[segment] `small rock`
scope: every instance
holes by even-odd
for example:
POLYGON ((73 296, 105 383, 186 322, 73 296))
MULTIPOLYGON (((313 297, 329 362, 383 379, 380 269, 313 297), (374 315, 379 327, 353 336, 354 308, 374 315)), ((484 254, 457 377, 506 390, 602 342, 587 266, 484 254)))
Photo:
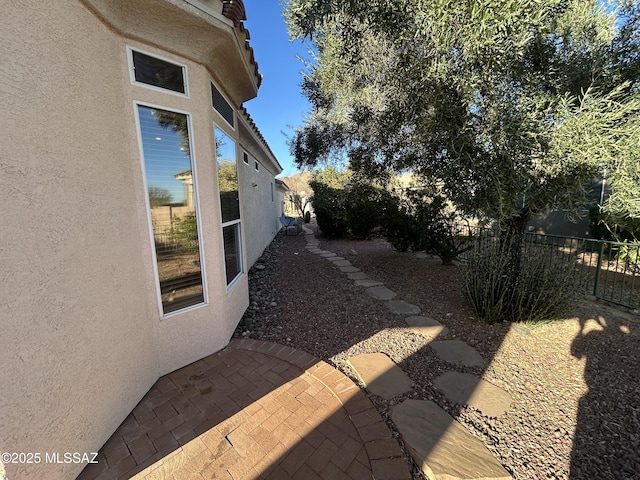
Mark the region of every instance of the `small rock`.
POLYGON ((264 265, 260 264, 257 264, 253 267, 257 270, 264 270, 266 267, 264 265))

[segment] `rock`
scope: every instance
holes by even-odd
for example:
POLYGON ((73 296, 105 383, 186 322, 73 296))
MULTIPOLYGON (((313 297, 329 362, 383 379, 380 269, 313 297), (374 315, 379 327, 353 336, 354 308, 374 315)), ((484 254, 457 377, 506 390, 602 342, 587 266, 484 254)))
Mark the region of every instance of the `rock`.
POLYGON ((424 400, 406 400, 391 409, 391 416, 411 454, 428 479, 465 480, 508 480, 512 478, 509 474, 497 461, 486 447, 469 433, 455 420, 433 402, 424 400))
POLYGON ((384 304, 389 310, 396 314, 415 315, 419 314, 421 311, 419 307, 402 300, 391 300, 384 304))
POLYGON ((388 288, 383 285, 381 286, 375 286, 367 289, 366 292, 369 296, 379 300, 389 300, 395 297, 397 294, 388 288))
POLYGON ((357 272, 355 273, 350 273, 347 275, 349 279, 356 280, 360 280, 369 278, 367 274, 364 272, 357 272))
POLYGON ((492 417, 501 417, 510 407, 512 400, 508 393, 492 384, 473 375, 469 374, 451 371, 444 374, 439 377, 434 381, 434 385, 450 400, 458 404, 467 405, 481 411, 484 415, 492 417))
POLYGON ((353 266, 340 266, 342 267, 338 267, 342 272, 347 273, 353 273, 360 272, 360 269, 357 268, 353 266))
POLYGON ((259 270, 265 270, 266 267, 264 265, 260 264, 255 264, 254 267, 254 269, 261 271, 259 270))
POLYGON ((440 336, 445 337, 448 333, 448 328, 444 326, 439 322, 432 318, 423 316, 412 316, 406 318, 406 323, 410 326, 412 331, 427 338, 434 339, 440 336))
POLYGON ((472 367, 484 367, 486 362, 479 353, 472 347, 460 340, 433 341, 430 345, 441 359, 454 364, 460 364, 472 367))
POLYGON ((372 354, 362 354, 348 359, 348 363, 353 367, 359 377, 370 392, 388 400, 396 396, 407 392, 412 389, 412 381, 390 358, 381 353, 376 353, 372 354))

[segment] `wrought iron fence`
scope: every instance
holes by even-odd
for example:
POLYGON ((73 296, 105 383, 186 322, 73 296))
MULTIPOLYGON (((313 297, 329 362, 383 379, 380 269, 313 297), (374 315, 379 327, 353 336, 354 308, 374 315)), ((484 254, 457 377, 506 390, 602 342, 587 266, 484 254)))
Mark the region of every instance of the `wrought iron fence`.
MULTIPOLYGON (((549 256, 549 262, 574 262, 577 280, 587 293, 605 301, 632 309, 640 309, 640 243, 625 243, 583 238, 567 237, 546 234, 526 233, 523 239, 523 252, 525 256, 532 246, 547 246, 546 252, 549 256)), ((475 228, 470 237, 474 239, 474 247, 460 256, 463 261, 472 252, 483 248, 487 242, 497 241, 498 233, 495 229, 475 228)), ((540 249, 534 251, 539 255, 540 249)))

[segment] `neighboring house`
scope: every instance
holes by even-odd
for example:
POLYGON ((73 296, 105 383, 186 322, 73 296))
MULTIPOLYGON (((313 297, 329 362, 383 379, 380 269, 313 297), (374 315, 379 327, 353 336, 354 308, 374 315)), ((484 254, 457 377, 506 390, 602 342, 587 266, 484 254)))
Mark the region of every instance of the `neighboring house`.
MULTIPOLYGON (((97 452, 159 377, 225 347, 249 302, 247 271, 278 231, 284 191, 273 178, 283 170, 241 104, 256 96, 261 80, 243 24, 244 6, 240 0, 57 0, 52 2, 29 0, 4 3, 0 34, 0 143, 0 193, 3 199, 0 226, 0 452, 97 452)), ((10 480, 25 478, 74 478, 86 465, 70 463, 0 464, 10 480)))

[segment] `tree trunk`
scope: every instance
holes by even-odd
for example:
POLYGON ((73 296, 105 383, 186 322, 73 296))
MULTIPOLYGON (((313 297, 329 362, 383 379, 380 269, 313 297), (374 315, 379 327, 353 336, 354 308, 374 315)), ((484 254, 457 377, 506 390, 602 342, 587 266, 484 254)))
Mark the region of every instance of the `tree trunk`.
MULTIPOLYGON (((523 244, 526 227, 530 219, 529 211, 520 211, 520 212, 503 223, 501 227, 500 236, 501 251, 509 257, 507 269, 508 287, 510 293, 517 290, 522 271, 522 266, 523 244)), ((508 298, 512 296, 509 294, 508 298)))

